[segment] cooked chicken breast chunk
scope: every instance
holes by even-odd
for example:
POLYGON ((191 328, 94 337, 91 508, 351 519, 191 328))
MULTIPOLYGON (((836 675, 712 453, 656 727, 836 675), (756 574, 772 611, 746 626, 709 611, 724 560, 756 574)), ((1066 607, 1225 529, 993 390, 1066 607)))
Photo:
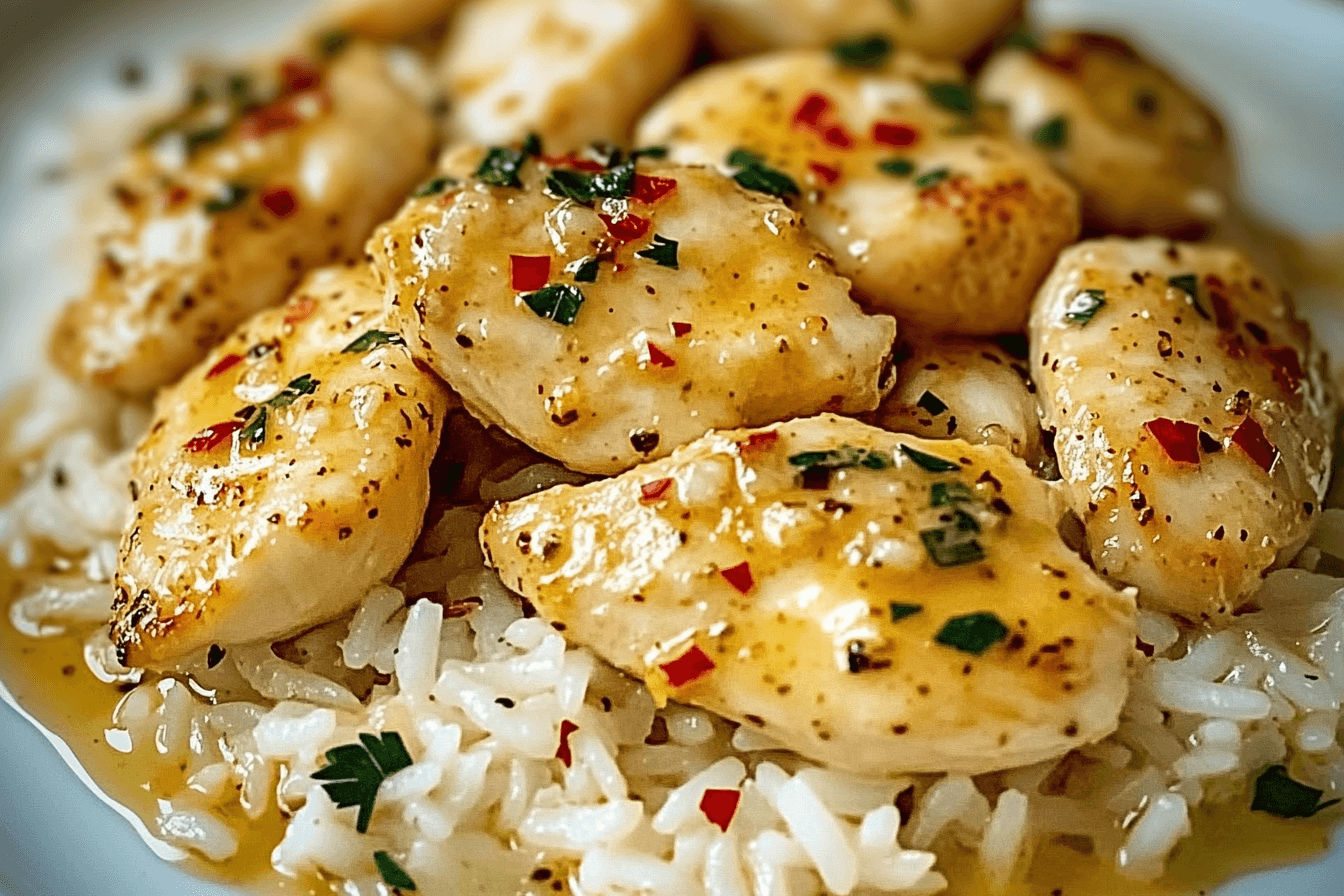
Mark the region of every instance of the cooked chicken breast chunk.
POLYGON ((132 467, 133 517, 120 547, 111 635, 125 665, 160 665, 210 644, 274 640, 347 612, 378 582, 391 577, 406 559, 420 530, 428 498, 429 468, 452 397, 436 377, 417 368, 402 340, 384 319, 381 293, 364 267, 322 269, 309 276, 284 307, 264 311, 230 336, 180 382, 159 394, 151 430, 135 452, 132 467))
POLYGON ((849 287, 795 213, 771 196, 746 190, 712 169, 628 162, 606 168, 583 157, 545 163, 515 150, 459 151, 444 167, 460 173, 479 165, 478 173, 436 195, 414 199, 371 240, 370 248, 387 288, 390 312, 414 348, 450 383, 475 415, 578 471, 612 474, 671 451, 715 428, 760 424, 830 409, 854 414, 874 409, 891 385, 890 354, 897 326, 890 317, 864 315, 849 297, 849 287))
POLYGON ((677 76, 689 60, 694 27, 683 0, 475 0, 465 6, 455 20, 442 53, 441 76, 449 101, 449 124, 459 138, 489 144, 514 142, 536 132, 555 150, 576 149, 594 141, 627 142, 634 120, 677 76))
POLYGON ((1205 231, 1222 217, 1226 205, 1223 192, 1230 183, 1230 164, 1221 126, 1215 116, 1199 101, 1157 67, 1114 38, 1064 32, 1047 37, 1039 52, 1010 46, 997 51, 979 75, 978 86, 985 100, 1006 104, 1013 133, 1045 151, 1051 163, 1081 191, 1085 223, 1096 229, 1135 235, 1158 233, 1189 238, 1205 231))
POLYGON ((99 237, 101 259, 88 292, 64 310, 51 339, 51 352, 60 366, 73 377, 130 392, 145 392, 176 380, 212 347, 257 310, 280 303, 308 267, 359 257, 371 227, 392 212, 428 167, 431 133, 430 117, 395 84, 379 51, 354 44, 327 65, 296 57, 284 60, 276 71, 226 75, 199 85, 191 105, 148 144, 136 149, 113 188, 118 211, 110 229, 99 237))
POLYGON ((1056 490, 1002 448, 894 435, 851 419, 824 415, 762 429, 719 432, 615 478, 577 487, 560 486, 491 510, 481 529, 482 545, 506 584, 524 594, 557 629, 648 684, 656 696, 694 703, 758 730, 810 758, 871 775, 950 771, 979 773, 1046 760, 1114 731, 1127 688, 1127 668, 1135 648, 1133 595, 1111 589, 1063 544, 1055 528, 1062 509, 1056 490))
POLYGON ((1308 538, 1329 481, 1336 403, 1323 352, 1294 313, 1289 297, 1233 248, 1180 244, 1152 237, 1138 240, 1115 238, 1084 242, 1066 251, 1039 293, 1031 320, 1032 361, 1045 425, 1053 431, 1059 467, 1072 506, 1085 525, 1092 558, 1101 573, 1138 588, 1141 605, 1223 623, 1258 589, 1263 574, 1290 560, 1308 538))
POLYGON ((667 145, 676 161, 728 165, 739 170, 749 162, 742 149, 790 178, 800 194, 796 205, 811 230, 832 249, 839 272, 852 279, 866 304, 930 331, 983 336, 1022 330, 1032 295, 1060 250, 1076 238, 1079 226, 1076 194, 1034 150, 998 133, 992 110, 981 109, 954 63, 928 61, 905 51, 865 68, 845 67, 823 51, 802 51, 776 54, 708 67, 680 83, 639 123, 638 145, 667 145))

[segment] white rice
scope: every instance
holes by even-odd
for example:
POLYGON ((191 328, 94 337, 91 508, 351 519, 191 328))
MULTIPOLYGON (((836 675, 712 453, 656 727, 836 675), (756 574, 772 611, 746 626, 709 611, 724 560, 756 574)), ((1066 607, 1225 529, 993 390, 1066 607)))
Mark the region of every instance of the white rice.
MULTIPOLYGON (((1138 635, 1153 656, 1140 658, 1118 732, 1062 760, 975 779, 955 774, 880 781, 814 765, 758 734, 686 705, 656 708, 648 692, 524 613, 521 605, 484 566, 475 535, 486 501, 510 498, 578 477, 482 433, 471 436, 494 451, 494 465, 467 465, 463 502, 432 520, 413 558, 392 583, 375 586, 351 615, 281 645, 231 645, 215 668, 194 656, 177 670, 195 681, 148 674, 123 697, 110 724, 108 745, 186 767, 185 787, 162 797, 158 831, 165 840, 219 861, 239 849, 238 807, 249 820, 280 811, 289 819, 271 862, 281 874, 317 873, 340 880, 345 894, 385 894, 372 854, 384 849, 415 879, 420 893, 519 893, 520 881, 549 892, 554 881, 585 896, 786 896, 938 893, 950 850, 972 849, 990 886, 1001 888, 1027 871, 1036 847, 1053 836, 1090 841, 1093 851, 1132 879, 1153 880, 1191 827, 1194 809, 1209 802, 1246 802, 1249 782, 1269 764, 1282 763, 1329 799, 1344 794, 1341 704, 1344 699, 1344 581, 1309 571, 1338 567, 1344 555, 1344 511, 1327 510, 1298 567, 1269 575, 1261 599, 1276 611, 1243 616, 1220 634, 1195 634, 1162 613, 1141 612, 1138 635), (414 762, 382 783, 368 834, 355 832, 355 809, 337 809, 313 773, 325 765, 324 752, 371 733, 396 731, 414 762), (737 790, 741 802, 724 832, 700 807, 707 790, 737 790), (571 763, 558 759, 564 729, 571 763)), ((86 661, 105 682, 136 683, 142 674, 118 667, 103 629, 116 546, 128 505, 124 489, 128 444, 141 413, 56 384, 63 407, 35 400, 10 440, 11 459, 23 462, 23 484, 0 513, 0 548, 21 568, 49 544, 66 559, 39 575, 11 609, 11 623, 32 637, 84 632, 86 661)))

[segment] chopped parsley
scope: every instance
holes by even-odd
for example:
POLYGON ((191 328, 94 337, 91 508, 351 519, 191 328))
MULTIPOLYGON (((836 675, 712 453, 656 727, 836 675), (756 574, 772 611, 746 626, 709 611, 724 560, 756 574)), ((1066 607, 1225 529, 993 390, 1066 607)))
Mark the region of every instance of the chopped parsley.
POLYGON ((637 148, 631 152, 631 158, 636 160, 642 157, 658 159, 666 158, 668 154, 668 150, 666 146, 649 146, 651 147, 637 148))
POLYGON ((897 157, 880 161, 877 166, 879 171, 892 176, 901 177, 905 177, 910 175, 915 171, 915 166, 913 162, 905 158, 897 157))
POLYGON ((538 291, 522 296, 522 299, 537 316, 567 326, 573 323, 585 297, 577 287, 567 284, 551 284, 538 291))
POLYGON ((600 258, 593 256, 581 260, 573 273, 575 282, 584 283, 591 283, 596 282, 600 267, 600 258))
POLYGON ((831 47, 832 56, 843 66, 858 68, 878 68, 887 62, 893 50, 890 40, 881 34, 874 34, 854 39, 838 42, 831 47))
POLYGON ((555 169, 549 173, 546 179, 546 190, 559 198, 568 199, 585 204, 592 202, 594 194, 592 182, 589 177, 580 172, 566 169, 555 169))
POLYGON ((1284 818, 1309 818, 1341 801, 1337 799, 1322 803, 1320 799, 1324 791, 1293 780, 1284 765, 1274 765, 1269 767, 1256 779, 1254 797, 1251 807, 1252 811, 1261 811, 1284 818))
POLYGON ((378 790, 381 784, 387 777, 412 765, 412 760, 399 734, 387 731, 381 737, 370 734, 359 734, 360 743, 343 745, 326 751, 325 756, 328 764, 311 775, 314 780, 325 782, 321 785, 338 808, 359 806, 356 829, 360 834, 367 832, 378 790))
POLYGON ((368 351, 374 348, 389 345, 406 345, 404 338, 398 333, 374 329, 366 332, 353 341, 343 349, 341 353, 360 353, 368 351))
POLYGON ((921 190, 926 190, 935 187, 945 181, 950 177, 950 170, 945 167, 929 171, 915 178, 913 182, 916 187, 921 190))
POLYGON ((743 188, 779 197, 799 195, 799 189, 795 181, 786 174, 766 165, 762 157, 741 148, 732 150, 726 161, 729 165, 739 169, 732 177, 743 188))
POLYGON ((939 643, 970 654, 979 655, 1006 637, 1009 630, 994 613, 982 612, 951 618, 935 636, 935 640, 939 643))
POLYGON ((894 462, 891 456, 885 452, 848 446, 843 446, 839 449, 802 452, 791 456, 787 459, 791 465, 802 468, 803 472, 815 470, 824 470, 829 471, 856 468, 863 468, 871 470, 884 470, 893 466, 894 462))
POLYGON ((1077 324, 1081 327, 1085 327, 1106 304, 1104 289, 1086 289, 1079 292, 1065 309, 1064 318, 1068 322, 1077 324))
MULTIPOLYGON (((920 537, 931 560, 939 567, 953 567, 978 562, 985 559, 984 550, 977 540, 965 538, 963 533, 967 530, 959 523, 956 525, 920 531, 920 537)), ((960 514, 973 521, 970 515, 960 514)))
POLYGON ((948 407, 945 403, 932 393, 926 389, 917 401, 917 406, 925 410, 933 416, 936 417, 947 411, 948 407))
POLYGON ((948 81, 928 82, 924 85, 926 95, 931 102, 944 109, 959 115, 972 116, 977 110, 977 100, 972 87, 964 83, 948 81))
POLYGON ((954 506, 960 503, 967 503, 976 501, 974 495, 970 488, 961 482, 936 482, 931 486, 930 497, 931 507, 954 506))
POLYGON ((207 213, 216 214, 230 210, 240 205, 249 194, 249 188, 243 185, 234 183, 227 183, 222 194, 206 200, 204 204, 204 209, 207 213))
POLYGON ((917 614, 923 611, 924 607, 918 604, 895 602, 890 602, 889 606, 890 618, 893 623, 898 622, 917 614))
POLYGON ((190 131, 184 134, 185 149, 188 155, 193 155, 202 147, 218 141, 227 133, 227 127, 219 126, 190 131))
POLYGON ((521 149, 524 154, 535 157, 543 155, 543 145, 540 137, 537 133, 533 132, 527 135, 522 144, 521 149))
POLYGON ((648 248, 635 253, 636 257, 654 261, 657 265, 674 269, 679 268, 678 257, 679 242, 655 233, 653 237, 654 244, 648 248))
POLYGON ((320 35, 317 39, 317 45, 319 53, 323 58, 329 59, 334 57, 340 53, 347 47, 351 40, 350 32, 343 30, 330 30, 320 35))
POLYGON ((1195 311, 1206 320, 1211 319, 1209 313, 1200 301, 1198 291, 1198 276, 1192 273, 1168 277, 1168 285, 1186 292, 1191 298, 1195 311))
POLYGON ((446 176, 442 176, 431 179, 423 184, 414 191, 413 196, 417 198, 422 198, 443 193, 449 189, 457 186, 459 182, 454 178, 446 176))
POLYGON ((1069 135, 1068 119, 1062 115, 1056 115, 1039 126, 1032 134, 1032 141, 1038 146, 1044 149, 1059 149, 1066 145, 1069 135))
POLYGON ((379 850, 374 852, 374 860, 382 880, 395 890, 416 891, 416 883, 386 851, 379 850))
POLYGON ((520 171, 526 157, 523 152, 505 147, 493 147, 487 152, 476 173, 476 177, 482 181, 491 185, 517 188, 521 187, 520 171))
POLYGON ((245 426, 239 432, 239 443, 253 449, 265 441, 267 433, 267 427, 268 413, 267 408, 263 406, 255 410, 245 426))
POLYGON ((955 471, 960 469, 960 465, 954 462, 922 452, 907 445, 903 444, 898 447, 904 455, 921 468, 929 472, 938 473, 955 471))
POLYGON ((591 179, 591 192, 594 197, 621 199, 628 197, 632 191, 635 175, 635 162, 631 160, 620 164, 616 164, 605 171, 593 175, 591 179))
POLYGON ((1013 47, 1035 53, 1039 53, 1042 49, 1039 39, 1030 32, 1024 29, 1019 29, 1004 37, 1000 46, 1013 47))
POLYGON ((300 397, 313 394, 321 383, 309 374, 305 374, 289 382, 280 392, 265 404, 278 408, 290 406, 300 397))

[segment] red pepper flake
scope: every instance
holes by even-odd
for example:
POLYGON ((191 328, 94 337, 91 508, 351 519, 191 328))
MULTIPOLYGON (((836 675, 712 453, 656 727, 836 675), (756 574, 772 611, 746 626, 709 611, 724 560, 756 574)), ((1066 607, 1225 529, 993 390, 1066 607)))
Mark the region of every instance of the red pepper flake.
POLYGON ((670 325, 673 336, 679 338, 688 334, 692 331, 692 325, 687 322, 672 321, 670 325))
POLYGON ((308 60, 301 57, 290 57, 283 60, 281 64, 281 80, 285 92, 292 93, 313 89, 321 83, 322 73, 320 69, 308 60))
POLYGON ((212 379, 226 372, 244 360, 243 356, 235 353, 226 355, 213 365, 205 375, 206 380, 212 379))
POLYGON ((667 369, 675 366, 675 359, 660 349, 654 344, 650 342, 647 346, 649 354, 649 363, 657 367, 667 369))
POLYGON ((872 130, 872 137, 875 142, 882 145, 896 147, 906 147, 912 145, 920 139, 920 132, 912 126, 896 122, 876 122, 872 130))
POLYGON ((569 741, 570 735, 579 730, 579 726, 570 720, 566 719, 561 721, 559 744, 555 755, 568 769, 572 764, 572 753, 569 741))
POLYGON ((317 303, 311 296, 304 296, 287 308, 283 318, 283 323, 291 325, 303 321, 310 317, 317 307, 317 303))
POLYGON ((676 189, 677 183, 676 179, 637 174, 635 178, 635 184, 631 195, 634 200, 646 204, 654 204, 671 193, 676 189))
POLYGON ((1156 439, 1171 460, 1178 462, 1200 464, 1199 429, 1197 425, 1184 421, 1175 421, 1165 418, 1157 418, 1144 424, 1145 429, 1156 439))
POLYGON ((289 188, 281 186, 267 189, 260 194, 260 203, 268 211, 275 216, 282 219, 292 214, 297 207, 297 199, 289 188))
POLYGON ((1267 473, 1271 472, 1279 457, 1279 452, 1268 440, 1261 425, 1251 417, 1247 416, 1232 435, 1232 442, 1242 449, 1259 467, 1267 473))
POLYGON ((542 289, 550 280, 551 256, 532 256, 510 255, 511 285, 513 290, 521 292, 530 292, 542 289))
POLYGON ((167 205, 170 207, 175 207, 180 205, 186 201, 190 196, 190 192, 184 187, 178 185, 171 188, 167 197, 167 205))
POLYGON ((852 137, 841 124, 832 124, 825 127, 821 132, 822 140, 829 145, 841 149, 848 149, 853 147, 854 141, 852 137))
POLYGON ((817 128, 822 118, 829 110, 832 104, 830 99, 822 94, 813 92, 809 94, 804 98, 794 114, 793 123, 796 127, 817 128))
POLYGON ((754 579, 748 562, 745 561, 735 566, 719 570, 720 575, 742 594, 748 593, 754 587, 754 579))
POLYGON ((745 441, 738 442, 739 452, 743 454, 753 451, 763 449, 776 443, 779 437, 777 431, 768 431, 750 434, 745 441))
POLYGON ((244 427, 244 422, 237 420, 231 420, 209 426, 202 430, 185 443, 184 450, 195 453, 205 452, 212 450, 231 438, 233 434, 244 427))
POLYGON ((553 167, 567 167, 588 173, 595 173, 607 170, 603 164, 594 160, 586 159, 570 154, 560 156, 541 156, 541 161, 553 167))
POLYGON ((301 124, 303 120, 286 102, 267 106, 256 110, 243 119, 239 127, 239 135, 245 138, 261 138, 275 132, 295 127, 301 124))
POLYGON ((1263 355, 1268 359, 1273 366, 1273 376, 1276 382, 1288 391, 1293 392, 1297 391, 1304 376, 1300 358, 1296 350, 1288 346, 1271 346, 1262 350, 1263 355))
POLYGON ((699 646, 693 644, 687 651, 677 658, 659 666, 673 687, 681 687, 710 673, 715 667, 714 663, 699 646))
POLYGON ((818 178, 828 184, 834 184, 840 177, 841 173, 839 169, 817 162, 809 162, 808 167, 818 178))
POLYGON ((673 483, 672 478, 663 478, 647 482, 641 485, 641 503, 653 503, 663 498, 673 483))
POLYGON ((614 218, 605 214, 599 214, 610 236, 622 244, 636 240, 644 236, 650 228, 650 220, 631 214, 627 214, 619 218, 614 218))
POLYGON ((721 831, 726 832, 736 813, 741 797, 741 791, 737 789, 716 789, 712 788, 705 790, 699 805, 700 810, 711 823, 719 827, 721 831))

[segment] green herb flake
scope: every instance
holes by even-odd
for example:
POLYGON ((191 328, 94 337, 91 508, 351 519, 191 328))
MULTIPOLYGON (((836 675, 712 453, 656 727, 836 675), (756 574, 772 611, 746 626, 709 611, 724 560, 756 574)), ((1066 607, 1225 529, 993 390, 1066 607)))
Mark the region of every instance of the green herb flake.
POLYGON ((1039 126, 1032 134, 1032 141, 1039 147, 1049 150, 1059 149, 1066 145, 1069 135, 1069 128, 1068 119, 1062 115, 1056 115, 1039 126))
POLYGON ((348 45, 352 38, 350 32, 343 30, 330 30, 320 35, 317 39, 317 45, 319 53, 324 59, 330 59, 341 53, 348 45))
POLYGON ((732 178, 745 189, 780 197, 799 195, 799 189, 795 181, 787 175, 766 165, 760 156, 739 148, 732 151, 729 155, 727 161, 729 165, 740 169, 732 178))
POLYGON ((890 602, 889 607, 891 623, 899 622, 923 611, 924 607, 918 604, 914 604, 897 602, 890 602))
POLYGON ((617 199, 623 199, 628 197, 633 189, 635 174, 635 162, 631 160, 614 166, 605 171, 593 175, 591 179, 591 192, 594 197, 617 199))
POLYGON ((930 558, 938 567, 954 567, 977 562, 984 560, 986 555, 978 541, 964 538, 960 533, 960 529, 953 527, 944 527, 920 531, 921 539, 930 558))
POLYGON ((584 283, 591 283, 596 282, 600 267, 600 260, 595 255, 580 261, 574 272, 574 278, 575 282, 584 283))
POLYGON ((839 449, 802 452, 788 457, 790 464, 801 468, 805 471, 815 469, 836 470, 858 468, 873 470, 885 470, 893 466, 894 462, 890 455, 884 452, 848 446, 843 446, 839 449))
POLYGON ((659 234, 654 234, 653 239, 654 244, 650 247, 635 253, 636 257, 654 261, 657 265, 674 269, 678 269, 678 251, 679 245, 678 241, 669 239, 659 234))
POLYGON ((948 81, 929 82, 924 85, 926 95, 931 102, 950 112, 965 116, 973 115, 977 108, 977 99, 971 86, 964 83, 948 81))
POLYGON ((915 169, 914 163, 908 159, 897 157, 880 161, 877 165, 878 170, 886 174, 897 177, 906 177, 912 174, 915 169))
POLYGON ((314 393, 321 382, 315 379, 309 374, 305 374, 289 382, 278 394, 265 403, 275 408, 287 407, 291 405, 301 397, 314 393))
POLYGON ((220 126, 185 132, 184 137, 185 147, 188 155, 193 155, 203 147, 218 141, 224 137, 227 131, 226 127, 220 126))
POLYGON ((1197 296, 1198 278, 1196 274, 1190 273, 1171 277, 1167 281, 1168 285, 1175 288, 1180 289, 1193 297, 1197 296))
POLYGON ((338 808, 359 806, 356 828, 359 833, 367 832, 378 790, 382 782, 393 774, 410 766, 413 762, 399 733, 387 732, 381 735, 359 734, 360 743, 338 746, 324 753, 328 764, 311 775, 314 780, 325 782, 321 785, 338 808))
POLYGON ((589 177, 583 173, 566 169, 557 169, 550 172, 546 179, 546 189, 555 196, 585 204, 592 202, 594 196, 592 183, 589 177))
POLYGON ((980 655, 1007 636, 1009 630, 994 613, 982 612, 951 618, 935 636, 935 640, 939 643, 973 655, 980 655))
POLYGON ((374 852, 374 860, 382 880, 389 886, 396 890, 413 891, 417 889, 414 881, 386 851, 379 850, 374 852))
POLYGON ((947 411, 948 407, 945 403, 932 393, 926 390, 921 395, 916 404, 933 416, 936 417, 947 411))
POLYGON ((868 69, 880 67, 885 64, 891 55, 893 47, 889 39, 881 34, 875 34, 835 43, 831 48, 831 53, 838 63, 847 67, 868 69))
POLYGON ((353 341, 343 349, 341 353, 362 353, 378 347, 389 345, 397 345, 402 346, 406 344, 404 338, 398 333, 374 329, 366 332, 353 341))
POLYGON ((523 152, 505 147, 493 147, 487 152, 476 173, 476 177, 485 183, 497 186, 518 188, 522 186, 520 172, 526 157, 523 152))
POLYGON ((584 300, 584 295, 577 287, 567 284, 551 284, 538 291, 522 296, 522 299, 537 316, 567 326, 573 323, 584 300))
POLYGON ((1274 765, 1267 768, 1256 780, 1254 796, 1251 809, 1275 815, 1282 818, 1309 818, 1341 801, 1337 799, 1321 803, 1323 791, 1293 780, 1284 765, 1274 765))
POLYGON ((1039 39, 1029 31, 1021 28, 1004 37, 1000 46, 1018 48, 1033 53, 1039 53, 1042 49, 1039 39))
POLYGON ((656 159, 665 159, 668 155, 668 148, 665 146, 648 146, 650 147, 637 148, 631 152, 631 158, 635 160, 646 157, 656 159))
POLYGON ((959 464, 918 450, 902 443, 898 448, 907 458, 926 471, 936 473, 951 472, 961 469, 959 464))
POLYGON ((529 156, 538 157, 543 154, 543 146, 541 138, 537 133, 533 132, 527 135, 522 144, 521 148, 523 153, 529 156))
POLYGON ((975 496, 969 487, 960 482, 936 482, 931 486, 930 497, 930 503, 932 507, 954 506, 960 503, 975 502, 975 496))
POLYGON ((1064 318, 1068 322, 1077 324, 1081 327, 1085 327, 1106 304, 1104 289, 1086 289, 1078 292, 1073 299, 1065 309, 1064 318))
POLYGON ((250 449, 254 449, 266 440, 267 434, 268 413, 266 407, 259 407, 253 414, 248 422, 239 432, 238 436, 240 445, 244 445, 250 449))
POLYGON ((927 172, 914 179, 914 186, 921 190, 925 190, 932 189, 946 180, 950 177, 950 170, 947 168, 939 168, 927 172))
POLYGON ((459 182, 454 178, 446 176, 440 176, 427 181, 415 190, 413 194, 414 198, 423 198, 444 193, 449 189, 458 186, 459 182))
POLYGON ((224 192, 220 195, 207 199, 204 204, 204 210, 210 214, 216 214, 228 211, 240 205, 250 193, 249 187, 234 183, 225 184, 224 192))

